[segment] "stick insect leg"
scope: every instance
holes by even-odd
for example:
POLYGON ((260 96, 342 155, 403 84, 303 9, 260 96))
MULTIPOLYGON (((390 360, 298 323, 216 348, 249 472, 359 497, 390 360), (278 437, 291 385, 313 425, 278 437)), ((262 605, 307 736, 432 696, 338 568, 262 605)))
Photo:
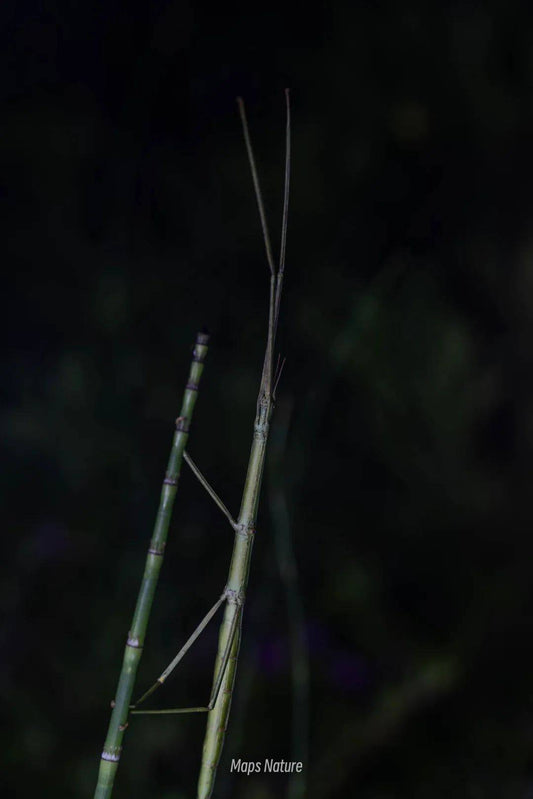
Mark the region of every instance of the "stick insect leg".
POLYGON ((224 651, 219 670, 212 691, 208 706, 208 710, 212 710, 216 703, 224 676, 229 659, 237 628, 242 611, 242 605, 236 605, 234 615, 231 623, 230 632, 225 650, 224 651))
MULTIPOLYGON (((214 684, 209 702, 207 706, 180 708, 175 708, 148 710, 131 710, 132 714, 142 715, 155 714, 180 714, 202 712, 208 712, 212 710, 217 700, 230 655, 242 609, 242 607, 237 606, 231 623, 230 632, 218 673, 214 684)), ((160 683, 156 683, 150 691, 155 690, 160 683)), ((148 696, 148 692, 143 696, 148 696)), ((222 599, 227 598, 223 595, 222 599)))
MULTIPOLYGON (((139 698, 135 704, 129 706, 133 712, 141 712, 134 709, 142 703, 163 684, 168 676, 175 668, 192 645, 197 639, 223 603, 227 599, 226 592, 224 592, 203 619, 172 661, 162 673, 155 683, 139 698)), ((158 712, 156 711, 142 711, 145 712, 158 712)), ((203 710, 203 708, 199 708, 198 710, 203 710)))

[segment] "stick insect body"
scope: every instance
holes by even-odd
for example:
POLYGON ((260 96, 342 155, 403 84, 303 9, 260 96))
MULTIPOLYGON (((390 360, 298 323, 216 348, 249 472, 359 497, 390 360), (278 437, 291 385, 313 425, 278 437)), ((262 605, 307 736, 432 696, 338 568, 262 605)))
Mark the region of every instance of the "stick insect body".
POLYGON ((275 393, 281 370, 279 366, 275 370, 273 355, 279 312, 284 271, 289 189, 290 155, 290 120, 289 93, 286 89, 287 112, 285 178, 282 229, 279 266, 275 268, 261 193, 243 102, 238 100, 244 135, 261 222, 270 274, 270 292, 268 334, 253 431, 253 437, 246 479, 239 514, 236 521, 185 451, 184 458, 204 487, 228 519, 235 533, 233 550, 226 587, 217 601, 173 660, 150 689, 130 708, 133 714, 162 714, 208 712, 208 717, 198 789, 197 799, 207 799, 212 795, 217 767, 221 755, 230 709, 241 635, 241 624, 252 551, 270 422, 274 407, 275 393), (208 704, 204 706, 158 710, 137 710, 138 706, 162 685, 223 604, 225 609, 219 635, 219 642, 211 694, 208 704))

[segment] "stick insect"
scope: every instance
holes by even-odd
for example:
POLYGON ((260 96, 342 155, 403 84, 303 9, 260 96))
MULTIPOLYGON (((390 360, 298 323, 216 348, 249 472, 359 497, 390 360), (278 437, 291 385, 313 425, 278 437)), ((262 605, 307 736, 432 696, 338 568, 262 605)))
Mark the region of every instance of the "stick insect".
POLYGON ((283 364, 274 367, 274 346, 278 322, 284 273, 288 210, 290 165, 290 114, 289 93, 286 89, 286 145, 283 211, 279 265, 275 267, 259 181, 243 101, 238 97, 239 111, 261 224, 270 276, 270 296, 267 340, 254 424, 251 450, 240 510, 236 521, 186 451, 183 457, 195 475, 228 520, 235 533, 233 550, 226 587, 221 595, 171 662, 156 681, 130 709, 133 714, 166 714, 207 712, 208 716, 197 795, 198 799, 207 799, 212 795, 217 767, 221 756, 231 703, 240 643, 242 619, 252 551, 270 422, 274 408, 276 388, 283 364), (222 605, 226 606, 220 630, 218 650, 210 699, 206 706, 157 710, 139 710, 138 707, 162 685, 206 627, 222 605))

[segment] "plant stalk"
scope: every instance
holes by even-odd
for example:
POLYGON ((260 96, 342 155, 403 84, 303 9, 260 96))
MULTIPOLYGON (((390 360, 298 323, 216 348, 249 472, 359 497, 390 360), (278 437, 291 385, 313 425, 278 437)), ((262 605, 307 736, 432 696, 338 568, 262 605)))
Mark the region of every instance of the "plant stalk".
POLYGON ((149 617, 166 544, 170 519, 177 490, 183 456, 187 440, 205 358, 208 349, 209 335, 203 331, 197 335, 188 378, 178 419, 161 493, 160 503, 152 536, 148 550, 145 567, 132 622, 125 648, 122 666, 107 735, 101 757, 97 784, 93 799, 107 799, 111 797, 115 776, 118 769, 122 748, 122 741, 127 725, 130 702, 139 663, 141 658, 149 617))

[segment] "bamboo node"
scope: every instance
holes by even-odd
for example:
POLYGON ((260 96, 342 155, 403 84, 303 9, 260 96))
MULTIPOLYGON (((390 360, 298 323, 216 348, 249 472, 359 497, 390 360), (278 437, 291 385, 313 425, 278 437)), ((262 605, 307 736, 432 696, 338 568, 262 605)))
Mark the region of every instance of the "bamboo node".
POLYGON ((180 432, 189 433, 189 422, 187 418, 183 416, 179 416, 176 420, 176 430, 180 432))
POLYGON ((111 751, 113 752, 108 752, 105 750, 102 752, 101 759, 112 762, 119 762, 120 758, 120 755, 122 747, 119 747, 118 749, 111 751))
POLYGON ((198 351, 195 346, 193 353, 192 360, 193 362, 202 363, 203 365, 205 354, 198 351))
POLYGON ((209 342, 210 336, 208 331, 204 329, 205 330, 203 330, 197 334, 196 340, 196 344, 203 346, 207 346, 209 342))

